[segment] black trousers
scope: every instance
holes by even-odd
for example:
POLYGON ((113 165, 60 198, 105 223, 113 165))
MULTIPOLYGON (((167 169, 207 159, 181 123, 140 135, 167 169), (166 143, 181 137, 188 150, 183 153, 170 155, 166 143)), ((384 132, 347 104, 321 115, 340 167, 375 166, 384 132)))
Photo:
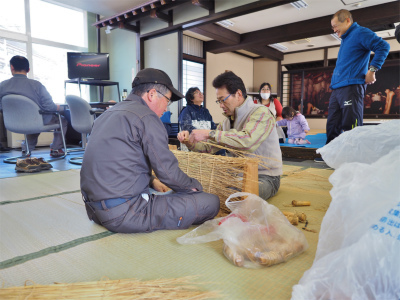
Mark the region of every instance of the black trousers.
POLYGON ((366 89, 366 84, 358 84, 344 87, 333 90, 333 91, 329 100, 328 116, 326 128, 327 139, 326 144, 338 136, 344 131, 348 131, 357 126, 363 126, 363 113, 364 97, 366 89))

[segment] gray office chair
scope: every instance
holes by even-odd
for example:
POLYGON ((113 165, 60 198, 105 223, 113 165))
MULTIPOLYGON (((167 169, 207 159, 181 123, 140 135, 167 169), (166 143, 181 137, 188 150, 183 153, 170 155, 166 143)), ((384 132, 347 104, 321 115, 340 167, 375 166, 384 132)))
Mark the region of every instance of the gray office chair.
POLYGON ((10 163, 15 164, 18 158, 26 158, 32 154, 27 141, 27 134, 34 134, 44 132, 60 130, 61 131, 65 155, 48 160, 49 161, 53 161, 65 158, 67 151, 60 113, 53 111, 42 111, 38 105, 33 100, 21 95, 10 94, 3 97, 2 100, 2 105, 5 128, 14 133, 25 134, 26 152, 24 156, 6 158, 2 161, 5 163, 10 163), (43 122, 42 114, 54 114, 58 116, 59 122, 58 124, 44 125, 43 122))
MULTIPOLYGON (((88 137, 91 132, 92 128, 96 115, 101 113, 105 110, 92 108, 91 107, 88 102, 81 98, 77 96, 71 95, 66 95, 66 101, 69 107, 71 115, 71 124, 72 128, 82 135, 82 149, 83 151, 86 147, 88 137)), ((70 163, 81 165, 83 157, 74 157, 69 159, 70 163)))

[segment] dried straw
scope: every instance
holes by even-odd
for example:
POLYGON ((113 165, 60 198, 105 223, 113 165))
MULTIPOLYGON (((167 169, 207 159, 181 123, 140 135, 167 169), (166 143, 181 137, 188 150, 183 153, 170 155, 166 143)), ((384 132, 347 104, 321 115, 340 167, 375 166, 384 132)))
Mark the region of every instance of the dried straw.
MULTIPOLYGON (((238 192, 243 191, 243 177, 246 173, 246 163, 254 160, 253 158, 243 157, 230 157, 193 152, 177 151, 172 151, 178 160, 180 169, 189 176, 198 180, 203 185, 203 191, 217 195, 220 200, 220 208, 221 206, 219 217, 230 212, 230 211, 225 204, 225 200, 232 194, 238 192)), ((234 201, 239 199, 231 199, 234 201)))
POLYGON ((78 299, 82 300, 89 299, 119 300, 126 299, 183 299, 193 299, 198 300, 220 298, 221 296, 218 292, 200 291, 197 286, 193 285, 190 281, 193 277, 189 277, 166 279, 160 279, 148 281, 142 281, 135 279, 109 280, 104 280, 93 282, 86 282, 66 284, 59 283, 51 285, 26 285, 22 287, 13 287, 0 289, 0 299, 4 300, 13 299, 25 299, 34 300, 38 299, 42 300, 51 299, 78 299))
POLYGON ((212 146, 217 148, 226 150, 235 156, 238 157, 257 160, 258 164, 258 165, 264 167, 265 169, 269 169, 269 163, 270 161, 281 162, 273 158, 267 157, 266 157, 252 153, 247 151, 243 151, 232 148, 226 147, 216 143, 209 140, 208 142, 204 141, 200 141, 199 143, 203 143, 203 144, 212 146))

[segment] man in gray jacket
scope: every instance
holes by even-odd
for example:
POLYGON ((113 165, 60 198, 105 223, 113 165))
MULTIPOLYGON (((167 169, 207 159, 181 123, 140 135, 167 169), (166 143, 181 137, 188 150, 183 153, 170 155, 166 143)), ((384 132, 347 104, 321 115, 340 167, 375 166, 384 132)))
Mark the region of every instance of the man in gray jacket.
POLYGON ((194 224, 200 224, 215 217, 219 210, 219 198, 215 195, 202 192, 202 186, 197 180, 188 176, 179 168, 177 159, 168 147, 168 136, 160 118, 171 102, 183 98, 182 94, 174 88, 168 75, 160 70, 150 68, 139 71, 132 84, 133 89, 126 100, 115 105, 96 119, 84 156, 81 171, 81 189, 89 219, 111 231, 124 233, 147 232, 164 229, 185 229, 194 224), (150 185, 158 191, 164 191, 165 185, 174 190, 173 194, 155 195, 149 192, 150 185), (152 180, 152 170, 158 179, 152 180))

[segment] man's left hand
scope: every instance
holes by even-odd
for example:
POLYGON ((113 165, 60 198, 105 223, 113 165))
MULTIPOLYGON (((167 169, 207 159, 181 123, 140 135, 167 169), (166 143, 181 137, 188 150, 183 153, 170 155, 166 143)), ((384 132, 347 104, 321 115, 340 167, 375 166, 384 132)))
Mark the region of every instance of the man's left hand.
POLYGON ((365 77, 365 83, 369 85, 375 83, 376 79, 375 74, 375 72, 369 71, 369 69, 365 77))
POLYGON ((204 141, 208 139, 210 130, 204 129, 195 129, 194 131, 193 129, 189 137, 189 142, 192 144, 194 144, 200 141, 204 141))
POLYGON ((159 180, 160 179, 155 178, 152 183, 152 185, 155 190, 159 192, 166 192, 171 189, 169 188, 159 180))

